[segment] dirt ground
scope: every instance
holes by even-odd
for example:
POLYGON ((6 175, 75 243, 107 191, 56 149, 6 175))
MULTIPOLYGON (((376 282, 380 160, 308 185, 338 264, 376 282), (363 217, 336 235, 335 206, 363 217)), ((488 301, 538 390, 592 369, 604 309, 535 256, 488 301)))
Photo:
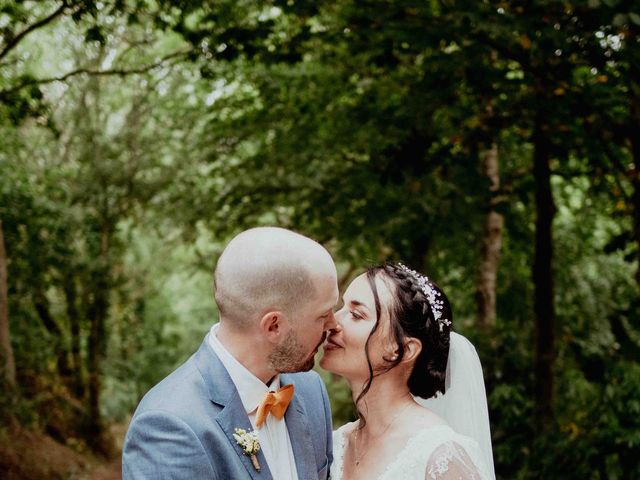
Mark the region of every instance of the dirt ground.
MULTIPOLYGON (((121 459, 119 454, 117 458, 108 463, 100 465, 88 474, 85 480, 121 480, 121 459)), ((122 451, 122 447, 124 442, 124 437, 126 433, 128 422, 124 424, 115 424, 110 427, 111 436, 115 439, 118 451, 122 451)))
POLYGON ((108 464, 100 466, 93 471, 87 476, 87 480, 121 480, 121 462, 119 458, 115 460, 108 464))
MULTIPOLYGON (((120 455, 108 462, 89 454, 81 454, 68 446, 60 444, 42 433, 23 429, 18 427, 1 432, 0 439, 0 477, 5 480, 47 479, 56 480, 121 480, 121 466, 120 455)), ((120 451, 126 430, 126 425, 113 425, 110 429, 117 446, 120 451)))

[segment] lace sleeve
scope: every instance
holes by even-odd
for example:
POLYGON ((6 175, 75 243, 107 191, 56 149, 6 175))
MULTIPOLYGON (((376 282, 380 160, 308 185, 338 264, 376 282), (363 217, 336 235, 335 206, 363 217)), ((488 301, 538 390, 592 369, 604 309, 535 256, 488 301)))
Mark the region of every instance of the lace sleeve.
POLYGON ((425 476, 425 480, 434 480, 438 479, 447 480, 479 480, 481 476, 473 462, 463 447, 454 442, 448 442, 443 444, 434 451, 427 463, 425 476))

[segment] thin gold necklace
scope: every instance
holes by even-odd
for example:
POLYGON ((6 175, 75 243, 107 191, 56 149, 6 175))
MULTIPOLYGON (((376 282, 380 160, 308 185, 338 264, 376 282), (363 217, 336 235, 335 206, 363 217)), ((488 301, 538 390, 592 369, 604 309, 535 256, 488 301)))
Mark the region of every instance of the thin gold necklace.
MULTIPOLYGON (((356 427, 354 437, 354 445, 355 463, 356 467, 359 466, 361 460, 365 457, 368 452, 367 449, 361 457, 358 456, 358 450, 357 446, 358 438, 359 428, 356 427)), ((383 436, 390 427, 399 417, 412 403, 408 403, 407 405, 398 412, 380 434, 379 436, 383 436)))

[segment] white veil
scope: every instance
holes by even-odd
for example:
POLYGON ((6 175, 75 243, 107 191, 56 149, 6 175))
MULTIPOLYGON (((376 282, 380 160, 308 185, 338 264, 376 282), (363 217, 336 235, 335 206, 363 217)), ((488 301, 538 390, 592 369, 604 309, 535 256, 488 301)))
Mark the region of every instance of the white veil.
POLYGON ((455 432, 473 438, 479 445, 487 467, 494 480, 495 476, 487 401, 482 369, 480 361, 474 346, 462 335, 450 332, 450 348, 446 373, 446 393, 426 400, 416 396, 417 402, 433 411, 445 420, 455 432))

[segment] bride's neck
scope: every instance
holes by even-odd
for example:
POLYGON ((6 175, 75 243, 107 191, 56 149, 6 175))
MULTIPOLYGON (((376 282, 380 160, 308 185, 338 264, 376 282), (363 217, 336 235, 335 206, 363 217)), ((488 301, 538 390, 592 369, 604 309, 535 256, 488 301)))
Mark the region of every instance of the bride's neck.
MULTIPOLYGON (((395 415, 405 409, 411 404, 415 404, 405 380, 392 376, 382 375, 375 378, 370 388, 357 405, 358 410, 363 413, 366 418, 366 424, 364 428, 373 435, 389 427, 389 422, 395 421, 395 415)), ((356 389, 352 388, 354 403, 363 388, 356 389)))

